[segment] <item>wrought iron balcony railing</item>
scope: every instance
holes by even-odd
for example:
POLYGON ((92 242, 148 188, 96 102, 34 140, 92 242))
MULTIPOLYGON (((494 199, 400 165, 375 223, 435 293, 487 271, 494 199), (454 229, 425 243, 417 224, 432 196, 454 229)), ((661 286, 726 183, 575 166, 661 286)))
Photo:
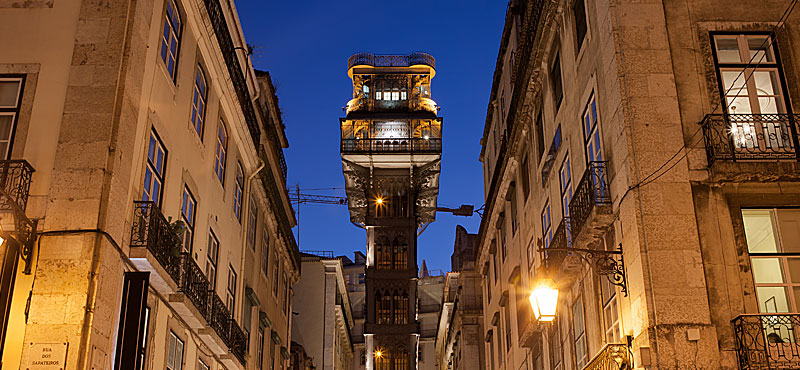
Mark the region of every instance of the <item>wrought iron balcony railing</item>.
POLYGON ((154 202, 148 201, 134 201, 134 216, 131 237, 131 247, 146 247, 177 285, 181 281, 182 259, 181 251, 182 245, 181 239, 173 230, 171 226, 154 202))
POLYGON ((25 160, 4 160, 0 162, 0 190, 4 193, 0 200, 0 210, 14 211, 16 208, 24 213, 27 205, 32 175, 34 171, 33 167, 25 160))
POLYGON ((709 166, 718 160, 735 161, 751 161, 800 160, 800 154, 798 142, 798 121, 800 115, 790 114, 708 114, 701 123, 709 166))
POLYGON ((212 294, 209 309, 209 320, 207 320, 210 327, 214 329, 218 336, 226 343, 230 343, 231 333, 231 315, 221 298, 216 294, 212 294))
POLYGON ((231 353, 236 357, 243 363, 245 363, 245 355, 248 350, 248 338, 246 333, 242 330, 240 326, 235 320, 231 319, 230 322, 230 340, 228 346, 231 353))
POLYGON ((569 204, 570 225, 576 234, 580 231, 591 214, 596 205, 606 205, 611 204, 611 197, 607 173, 607 162, 602 161, 600 162, 590 162, 579 183, 576 189, 573 197, 569 204))
POLYGON ((587 365, 583 367, 583 370, 614 370, 631 369, 630 353, 626 344, 617 344, 609 343, 604 346, 587 365))
POLYGON ((357 65, 365 65, 377 67, 406 67, 414 65, 427 65, 435 69, 435 59, 429 54, 422 52, 417 52, 406 55, 378 55, 366 52, 361 52, 352 55, 348 60, 348 69, 349 69, 357 65))
POLYGON ((360 139, 342 139, 341 144, 341 151, 344 153, 383 153, 387 152, 402 153, 440 153, 442 149, 442 140, 439 138, 385 138, 362 138, 360 139))
POLYGON ((558 249, 553 251, 547 250, 546 255, 547 263, 552 266, 557 266, 561 264, 568 253, 562 249, 565 249, 571 247, 571 221, 569 217, 564 217, 555 230, 551 241, 547 248, 548 249, 558 249))
POLYGON ((203 318, 209 318, 210 304, 209 306, 210 298, 214 293, 203 271, 189 253, 182 253, 181 256, 183 260, 182 265, 181 278, 179 286, 179 292, 183 293, 194 305, 199 311, 203 318))
POLYGON ((800 368, 800 314, 776 314, 750 314, 740 315, 732 320, 736 350, 741 370, 784 369, 795 369, 800 368))

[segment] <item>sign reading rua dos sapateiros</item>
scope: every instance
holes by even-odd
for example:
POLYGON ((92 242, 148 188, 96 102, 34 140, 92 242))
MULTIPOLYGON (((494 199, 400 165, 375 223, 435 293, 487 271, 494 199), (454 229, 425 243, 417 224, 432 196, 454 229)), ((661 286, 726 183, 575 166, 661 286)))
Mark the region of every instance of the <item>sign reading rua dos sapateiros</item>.
POLYGON ((28 354, 28 360, 24 367, 27 370, 63 370, 66 366, 66 358, 68 343, 30 343, 28 354))

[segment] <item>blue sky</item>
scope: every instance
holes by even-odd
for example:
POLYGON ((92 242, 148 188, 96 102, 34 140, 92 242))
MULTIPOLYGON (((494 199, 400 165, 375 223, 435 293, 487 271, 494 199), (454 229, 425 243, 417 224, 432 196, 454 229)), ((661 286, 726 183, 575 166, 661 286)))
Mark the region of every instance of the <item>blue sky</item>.
MULTIPOLYGON (((343 196, 338 120, 344 113, 341 109, 351 97, 352 85, 346 73, 347 58, 355 52, 365 51, 381 54, 405 54, 415 51, 428 52, 436 58, 437 73, 432 83, 432 96, 442 108, 439 113, 443 118, 443 158, 440 182, 439 205, 453 207, 463 204, 474 204, 476 209, 483 204, 483 188, 479 154, 481 137, 507 2, 470 0, 390 1, 312 0, 308 1, 239 1, 237 7, 248 43, 256 46, 252 59, 256 68, 269 71, 276 85, 290 146, 286 152, 288 167, 288 186, 292 189, 297 185, 311 193, 343 196)), ((299 208, 300 250, 329 250, 338 255, 365 249, 366 235, 364 230, 351 225, 346 206, 305 204, 299 208)), ((476 233, 480 222, 478 215, 468 218, 439 213, 436 220, 418 239, 419 264, 425 258, 430 269, 449 270, 456 225, 461 223, 469 232, 476 233)))

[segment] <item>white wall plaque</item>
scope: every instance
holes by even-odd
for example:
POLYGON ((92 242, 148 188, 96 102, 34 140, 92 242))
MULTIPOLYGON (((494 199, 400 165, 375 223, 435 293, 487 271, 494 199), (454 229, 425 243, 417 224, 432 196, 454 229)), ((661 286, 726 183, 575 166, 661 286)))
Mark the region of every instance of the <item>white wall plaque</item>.
POLYGON ((28 354, 28 360, 26 366, 26 370, 63 370, 66 366, 66 358, 68 343, 30 343, 28 354))

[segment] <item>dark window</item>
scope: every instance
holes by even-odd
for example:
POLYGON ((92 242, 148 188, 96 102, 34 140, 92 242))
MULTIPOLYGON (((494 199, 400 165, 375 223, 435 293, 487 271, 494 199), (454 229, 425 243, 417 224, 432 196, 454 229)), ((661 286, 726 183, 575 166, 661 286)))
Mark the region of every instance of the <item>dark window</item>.
POLYGON ((255 198, 251 196, 250 198, 248 214, 247 237, 247 243, 255 253, 256 239, 256 231, 257 221, 258 207, 255 198))
POLYGON ((214 231, 209 230, 209 236, 207 252, 206 267, 206 271, 205 269, 206 276, 209 281, 211 289, 216 290, 217 265, 218 261, 219 245, 219 241, 213 232, 214 231))
POLYGON ((537 163, 539 163, 544 153, 544 139, 543 126, 542 115, 541 110, 537 115, 535 123, 536 137, 537 159, 537 163))
POLYGON ((234 270, 233 266, 229 265, 228 279, 227 284, 227 296, 226 305, 231 315, 233 315, 235 304, 235 295, 237 283, 237 275, 234 270))
POLYGON ((214 171, 217 178, 219 179, 220 183, 224 184, 224 177, 227 154, 227 150, 228 136, 227 131, 222 121, 220 121, 218 128, 217 142, 216 146, 214 171))
POLYGON ((530 192, 529 163, 528 154, 526 153, 522 162, 520 172, 521 181, 522 185, 523 195, 524 196, 523 201, 527 200, 530 192))
POLYGON ((233 204, 233 209, 237 220, 241 222, 242 212, 243 193, 244 177, 243 170, 241 164, 237 164, 237 168, 235 180, 235 184, 233 204))
POLYGON ((149 272, 125 272, 124 278, 117 344, 118 349, 115 362, 115 370, 137 370, 143 368, 144 354, 144 347, 146 340, 149 310, 146 305, 148 289, 149 272))
POLYGON ((11 159, 12 142, 14 138, 15 126, 19 115, 22 98, 23 88, 25 80, 24 75, 15 75, 11 76, 0 76, 0 159, 11 159))
POLYGON ((174 332, 170 331, 169 336, 168 349, 167 360, 167 364, 166 368, 169 370, 183 370, 184 343, 174 332))
POLYGON ((576 0, 573 6, 573 13, 575 21, 576 37, 577 40, 576 45, 576 50, 580 50, 581 48, 587 32, 587 21, 584 0, 576 0))
POLYGON ((550 74, 552 87, 553 97, 555 105, 556 111, 558 111, 562 102, 563 98, 563 90, 561 69, 560 62, 560 57, 557 53, 551 66, 550 74))
POLYGON ((144 179, 144 186, 142 198, 143 201, 151 201, 160 207, 161 196, 163 189, 164 178, 166 163, 166 150, 154 130, 150 132, 148 147, 148 153, 146 163, 144 179))
POLYGON ((269 255, 269 238, 268 229, 265 222, 262 232, 262 270, 265 277, 268 277, 269 255))

